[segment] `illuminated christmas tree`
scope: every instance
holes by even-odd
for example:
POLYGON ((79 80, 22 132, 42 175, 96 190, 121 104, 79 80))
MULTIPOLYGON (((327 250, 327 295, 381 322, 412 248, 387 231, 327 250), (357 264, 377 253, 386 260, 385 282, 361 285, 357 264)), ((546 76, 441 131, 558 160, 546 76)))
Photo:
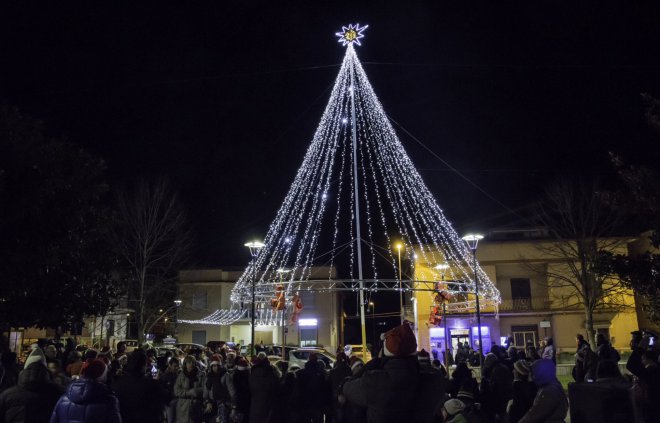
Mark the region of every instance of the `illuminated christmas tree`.
MULTIPOLYGON (((285 311, 291 317, 300 303, 298 292, 354 291, 359 297, 364 308, 364 296, 377 291, 427 291, 433 296, 440 288, 448 294, 447 311, 474 311, 475 289, 472 253, 450 225, 399 140, 371 85, 355 51, 366 28, 359 25, 346 26, 338 34, 340 43, 348 47, 326 108, 296 176, 260 248, 232 291, 232 309, 219 310, 203 319, 190 323, 229 324, 246 315, 255 304, 257 324, 282 324, 285 311), (413 267, 416 262, 444 264, 445 283, 438 287, 439 275, 427 281, 413 280, 412 271, 402 272, 397 243, 402 244, 406 261, 413 267), (310 277, 315 266, 336 267, 336 276, 329 272, 326 278, 310 277)), ((499 293, 485 273, 477 266, 481 308, 496 306, 500 301, 499 293)))

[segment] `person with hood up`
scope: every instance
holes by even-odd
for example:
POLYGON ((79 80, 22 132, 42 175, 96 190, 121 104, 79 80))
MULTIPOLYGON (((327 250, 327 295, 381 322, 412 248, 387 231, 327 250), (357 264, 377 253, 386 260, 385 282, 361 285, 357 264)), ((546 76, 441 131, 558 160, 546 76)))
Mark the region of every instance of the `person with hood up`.
POLYGON ((72 382, 67 389, 65 395, 59 399, 51 416, 50 423, 122 423, 117 399, 105 383, 107 375, 107 367, 103 361, 98 359, 93 359, 83 363, 80 373, 80 378, 72 382))
POLYGON ((177 398, 176 415, 176 423, 200 423, 202 415, 202 403, 205 385, 204 374, 198 369, 196 361, 193 356, 189 355, 184 359, 182 371, 179 373, 174 386, 174 393, 177 398))
POLYGON ((409 421, 420 422, 431 422, 441 414, 442 400, 445 390, 445 379, 421 372, 418 360, 416 356, 417 343, 409 321, 402 324, 381 335, 383 344, 376 367, 366 369, 361 377, 346 382, 343 386, 342 394, 348 402, 366 408, 368 423, 383 423, 409 421))
POLYGON ((461 400, 457 399, 450 399, 443 404, 443 410, 444 422, 450 423, 466 423, 468 422, 466 418, 463 414, 465 408, 465 404, 461 400))
POLYGON ((472 371, 465 362, 459 362, 452 373, 448 388, 447 390, 451 398, 456 398, 459 391, 463 390, 471 393, 475 399, 478 397, 479 387, 477 380, 473 377, 472 371))
POLYGON ((51 376, 46 366, 46 358, 41 349, 38 348, 32 351, 25 364, 25 368, 19 373, 17 385, 6 390, 0 394, 0 421, 4 423, 40 423, 48 420, 53 409, 64 389, 51 381, 51 376))
POLYGON ((223 382, 227 389, 229 397, 229 401, 228 405, 230 422, 245 422, 249 421, 249 415, 251 399, 249 382, 250 370, 247 360, 243 356, 236 357, 230 353, 227 358, 227 372, 223 378, 223 382))
POLYGON ((532 365, 531 371, 533 380, 538 390, 532 406, 529 410, 519 421, 519 423, 564 423, 568 410, 568 402, 562 386, 556 376, 556 368, 554 364, 551 360, 537 360, 532 365))

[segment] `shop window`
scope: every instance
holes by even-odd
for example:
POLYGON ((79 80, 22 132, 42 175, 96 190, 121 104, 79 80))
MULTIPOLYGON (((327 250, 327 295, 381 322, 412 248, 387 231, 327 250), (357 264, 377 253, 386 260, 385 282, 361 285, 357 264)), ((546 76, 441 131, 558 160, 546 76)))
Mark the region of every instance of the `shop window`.
POLYGON ((300 328, 300 346, 303 347, 314 346, 318 345, 317 334, 317 327, 311 328, 300 328))

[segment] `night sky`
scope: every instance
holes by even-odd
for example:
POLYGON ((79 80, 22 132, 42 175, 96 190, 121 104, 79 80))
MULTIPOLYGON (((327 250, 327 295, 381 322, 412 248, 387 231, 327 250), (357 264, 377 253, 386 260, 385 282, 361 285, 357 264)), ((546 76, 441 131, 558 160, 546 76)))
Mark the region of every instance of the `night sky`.
POLYGON ((6 2, 0 9, 0 100, 42 120, 52 135, 62 135, 107 161, 109 182, 118 187, 140 177, 167 176, 180 191, 198 236, 194 267, 246 265, 250 255, 242 243, 264 235, 301 162, 326 103, 345 50, 333 36, 345 23, 369 24, 363 44, 356 50, 387 113, 399 124, 394 127, 425 180, 459 233, 472 229, 487 230, 517 209, 537 198, 547 183, 559 175, 611 175, 608 151, 619 153, 630 162, 658 167, 660 137, 645 123, 642 91, 660 97, 660 3, 639 1, 601 2, 478 2, 437 1, 430 2, 376 1, 368 3, 212 2, 146 3, 124 6, 86 2, 6 2), (484 191, 478 190, 421 147, 407 131, 484 191))

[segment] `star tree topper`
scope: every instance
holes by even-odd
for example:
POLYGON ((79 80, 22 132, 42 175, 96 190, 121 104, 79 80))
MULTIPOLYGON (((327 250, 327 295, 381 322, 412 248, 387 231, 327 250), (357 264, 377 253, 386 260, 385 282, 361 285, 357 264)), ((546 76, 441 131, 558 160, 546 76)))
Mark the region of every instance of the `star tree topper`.
POLYGON ((364 37, 363 31, 369 27, 367 25, 360 27, 360 23, 354 25, 350 24, 347 26, 343 26, 341 32, 337 32, 335 35, 339 37, 338 41, 344 46, 354 43, 359 46, 361 46, 360 39, 364 37))

